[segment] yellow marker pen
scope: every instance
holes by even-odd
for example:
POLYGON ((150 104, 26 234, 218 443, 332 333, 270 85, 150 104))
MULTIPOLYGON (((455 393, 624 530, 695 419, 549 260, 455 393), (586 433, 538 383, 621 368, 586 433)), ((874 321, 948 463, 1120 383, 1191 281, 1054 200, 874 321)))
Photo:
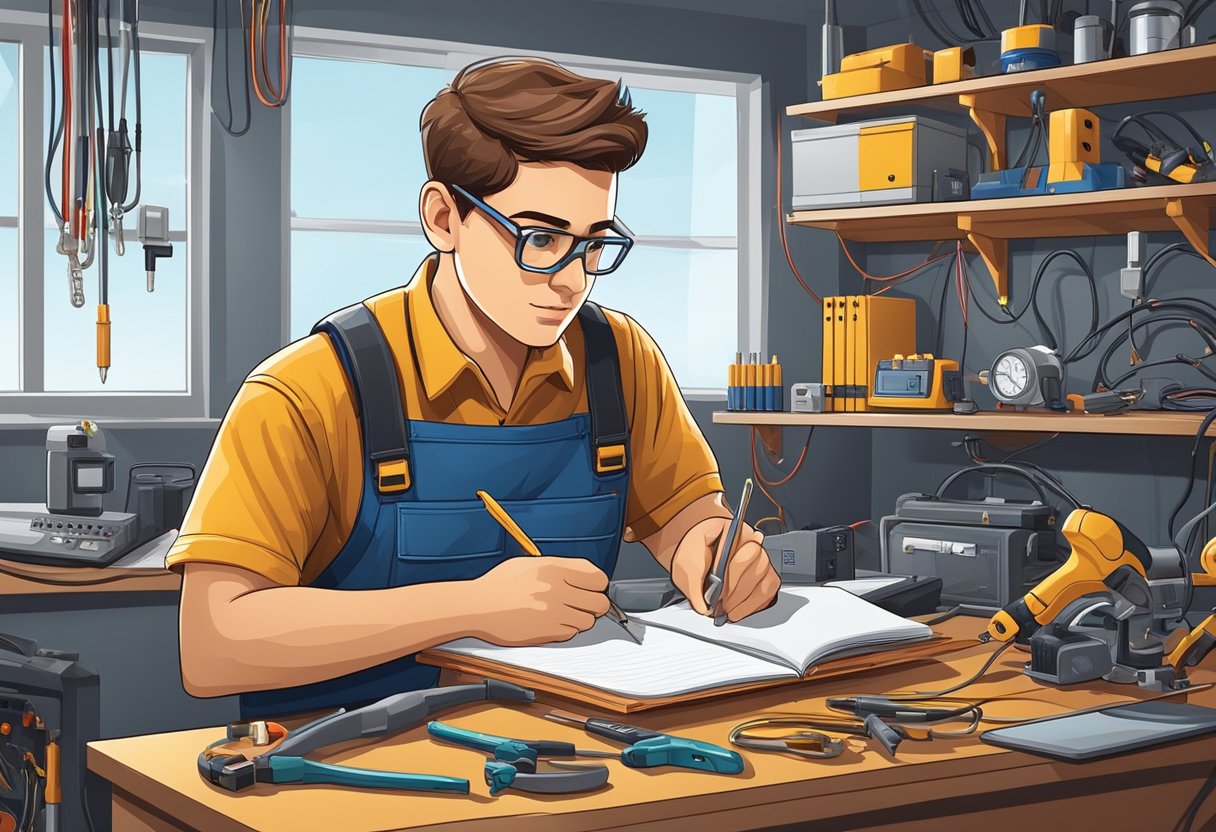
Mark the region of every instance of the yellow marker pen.
POLYGON ((750 411, 756 410, 756 405, 757 365, 754 352, 749 355, 749 363, 745 365, 745 374, 744 378, 745 394, 745 404, 744 409, 750 411))
POLYGON ((784 411, 782 368, 775 353, 772 360, 774 367, 773 373, 774 397, 774 403, 773 410, 778 411, 784 411))

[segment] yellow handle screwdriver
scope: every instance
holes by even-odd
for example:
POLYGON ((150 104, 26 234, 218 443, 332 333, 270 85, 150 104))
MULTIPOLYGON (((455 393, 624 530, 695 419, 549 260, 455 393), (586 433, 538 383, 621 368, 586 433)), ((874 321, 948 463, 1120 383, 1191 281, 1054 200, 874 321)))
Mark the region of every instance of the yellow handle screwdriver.
MULTIPOLYGON (((490 515, 503 527, 528 555, 535 556, 542 556, 541 551, 531 539, 519 526, 516 522, 496 500, 487 492, 483 490, 478 490, 475 495, 482 501, 490 515)), ((616 621, 635 642, 641 644, 642 640, 631 628, 629 620, 626 615, 611 599, 608 617, 616 621)))
POLYGON ((97 364, 102 384, 106 383, 110 361, 110 348, 111 344, 110 337, 110 317, 108 304, 99 304, 97 308, 97 321, 96 328, 97 342, 96 346, 97 364))

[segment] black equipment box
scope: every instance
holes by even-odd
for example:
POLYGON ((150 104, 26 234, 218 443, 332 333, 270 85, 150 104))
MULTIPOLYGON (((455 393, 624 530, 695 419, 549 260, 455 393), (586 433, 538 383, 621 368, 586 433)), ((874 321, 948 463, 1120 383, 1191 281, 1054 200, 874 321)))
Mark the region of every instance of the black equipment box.
POLYGON ((942 605, 959 605, 966 614, 989 616, 1025 594, 1027 585, 1032 586, 1058 567, 1054 509, 1042 503, 991 498, 979 501, 945 499, 925 494, 905 494, 898 499, 895 514, 884 517, 879 524, 883 572, 938 577, 942 579, 942 605))

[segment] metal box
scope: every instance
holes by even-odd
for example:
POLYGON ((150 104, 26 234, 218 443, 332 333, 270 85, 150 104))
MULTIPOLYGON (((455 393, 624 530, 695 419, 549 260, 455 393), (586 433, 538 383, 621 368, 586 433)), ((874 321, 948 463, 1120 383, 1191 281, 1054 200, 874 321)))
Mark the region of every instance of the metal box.
POLYGON ((793 196, 792 209, 799 210, 869 204, 922 202, 931 201, 934 169, 966 169, 966 134, 964 130, 919 116, 893 118, 791 131, 793 196))

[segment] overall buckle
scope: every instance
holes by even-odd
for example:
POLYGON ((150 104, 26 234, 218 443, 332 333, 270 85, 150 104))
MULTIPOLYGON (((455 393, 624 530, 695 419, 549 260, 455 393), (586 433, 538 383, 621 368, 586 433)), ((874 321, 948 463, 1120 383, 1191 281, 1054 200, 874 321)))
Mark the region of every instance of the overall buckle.
POLYGON ((398 493, 408 490, 411 484, 411 479, 408 458, 401 450, 372 454, 372 460, 376 465, 377 488, 380 493, 398 493))
POLYGON ((625 447, 623 443, 609 445, 605 445, 596 448, 596 472, 600 474, 624 470, 626 466, 626 458, 625 447))

